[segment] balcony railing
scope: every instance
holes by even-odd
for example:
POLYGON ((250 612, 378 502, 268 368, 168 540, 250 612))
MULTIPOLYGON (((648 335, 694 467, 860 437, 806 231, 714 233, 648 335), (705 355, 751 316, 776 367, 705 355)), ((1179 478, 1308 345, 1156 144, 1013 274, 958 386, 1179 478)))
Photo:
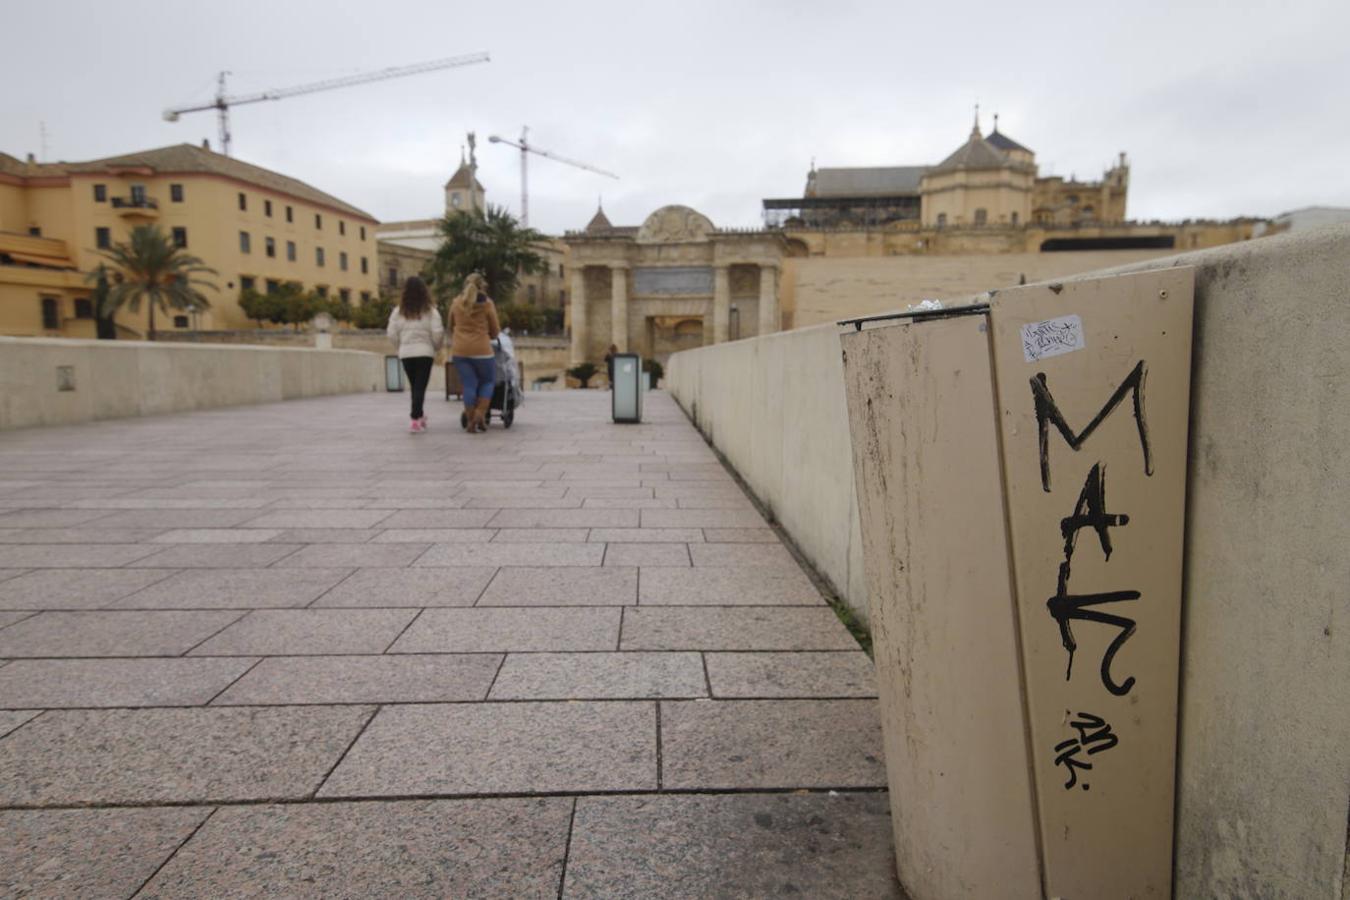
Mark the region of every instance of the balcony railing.
POLYGON ((152 198, 146 197, 129 196, 131 197, 117 197, 111 198, 111 204, 113 208, 118 209, 134 210, 138 209, 145 210, 158 210, 158 201, 152 198))

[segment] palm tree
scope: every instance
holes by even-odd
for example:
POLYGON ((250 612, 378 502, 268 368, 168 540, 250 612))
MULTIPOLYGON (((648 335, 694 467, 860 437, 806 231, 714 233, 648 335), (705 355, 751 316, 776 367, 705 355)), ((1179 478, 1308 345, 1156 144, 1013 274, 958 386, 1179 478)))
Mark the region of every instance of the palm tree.
POLYGON ((471 212, 452 211, 437 224, 443 243, 427 267, 427 275, 439 299, 443 302, 458 293, 469 273, 481 272, 487 280, 489 293, 500 302, 510 301, 518 285, 519 275, 541 271, 546 262, 534 247, 547 239, 542 233, 521 225, 503 206, 489 206, 485 211, 476 209, 471 212))
POLYGON ((171 310, 200 310, 209 308, 210 303, 198 288, 218 289, 216 283, 196 276, 217 273, 196 256, 182 252, 156 225, 142 225, 132 229, 129 242, 117 244, 101 254, 113 263, 116 273, 107 293, 105 312, 110 319, 124 306, 136 313, 143 299, 148 305, 149 319, 148 338, 154 341, 156 309, 168 315, 171 310))

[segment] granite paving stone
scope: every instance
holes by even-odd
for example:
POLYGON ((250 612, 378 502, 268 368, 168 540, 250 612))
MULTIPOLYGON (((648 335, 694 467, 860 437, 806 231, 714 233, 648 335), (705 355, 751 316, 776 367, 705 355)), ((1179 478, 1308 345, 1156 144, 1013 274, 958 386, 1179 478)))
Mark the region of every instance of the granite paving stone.
POLYGON ((681 543, 619 543, 608 545, 604 561, 605 566, 672 567, 690 565, 689 545, 681 543))
POLYGON ((235 611, 59 611, 40 613, 0 631, 0 656, 11 658, 69 657, 172 656, 180 655, 237 619, 241 614, 235 611))
POLYGON ((0 514, 0 528, 8 529, 13 528, 60 528, 78 526, 107 517, 109 513, 105 510, 53 509, 16 509, 0 514))
POLYGON ((615 649, 618 641, 621 607, 561 608, 517 608, 427 609, 390 648, 390 653, 515 652, 540 651, 607 651, 615 649))
POLYGON ((830 608, 748 607, 678 608, 639 607, 625 609, 621 650, 853 650, 858 645, 830 608))
POLYGON ((0 710, 0 739, 17 729, 22 725, 41 714, 41 710, 0 710))
POLYGON ((488 509, 406 509, 396 512, 381 522, 381 527, 387 529, 426 528, 484 528, 497 513, 496 506, 488 509))
POLYGON ((0 583, 0 609, 97 609, 169 577, 176 570, 84 569, 40 569, 0 583))
POLYGON ((586 542, 591 530, 586 528, 504 528, 498 530, 492 541, 496 543, 563 543, 586 542))
POLYGON ((105 568, 122 566, 156 553, 161 548, 156 545, 118 544, 17 544, 13 545, 0 545, 0 567, 9 568, 105 568))
POLYGON ((711 543, 757 543, 776 544, 781 542, 776 533, 770 528, 703 528, 704 540, 711 543))
POLYGON ((208 702, 255 663, 255 659, 144 658, 140 659, 19 659, 0 669, 0 707, 27 708, 181 706, 201 705, 208 702))
POLYGON ((110 514, 105 511, 98 523, 100 527, 158 528, 164 530, 176 528, 225 528, 234 527, 258 515, 256 509, 136 508, 110 514))
POLYGON ((690 698, 708 696, 700 654, 694 653, 636 652, 632 653, 529 653, 508 655, 494 684, 489 700, 507 700, 690 698))
POLYGON ((597 528, 591 530, 589 540, 593 542, 624 543, 680 543, 701 542, 705 539, 702 530, 697 528, 674 528, 670 529, 654 528, 629 528, 617 529, 597 528))
POLYGON ((567 797, 484 800, 419 800, 221 808, 149 883, 139 898, 191 898, 235 896, 246 886, 250 895, 302 898, 363 897, 430 898, 555 898, 561 880, 573 802, 567 797))
POLYGON ((761 515, 753 510, 723 509, 650 509, 641 511, 641 527, 662 528, 762 528, 767 524, 761 515))
POLYGON ((368 498, 360 497, 284 497, 269 503, 266 508, 270 510, 340 510, 378 508, 374 502, 368 498))
POLYGON ((561 510, 570 509, 579 509, 584 505, 581 498, 542 498, 520 497, 471 497, 461 501, 465 509, 484 511, 490 510, 495 514, 498 510, 513 509, 561 510))
POLYGON ((702 897, 902 898, 894 877, 891 821, 886 793, 830 793, 579 797, 569 849, 564 898, 635 897, 669 900, 702 897))
POLYGON ((66 528, 0 528, 0 544, 133 544, 151 540, 162 532, 158 529, 104 528, 88 526, 66 528))
POLYGON ((636 568, 604 567, 509 567, 500 569, 477 603, 478 607, 499 606, 576 606, 631 605, 637 603, 638 573, 636 568))
POLYGON ((502 509, 490 522, 491 527, 508 528, 560 527, 613 528, 637 527, 641 511, 617 509, 502 509))
POLYGON ((416 561, 416 567, 483 566, 600 566, 604 558, 605 545, 582 543, 558 543, 550 544, 494 543, 485 544, 435 544, 416 561))
POLYGON ((0 874, 0 895, 7 897, 131 897, 212 812, 206 806, 132 809, 0 810, 0 874))
POLYGON ((156 553, 135 562, 133 567, 182 568, 228 568, 265 567, 295 553, 303 545, 279 544, 181 544, 167 546, 156 553))
POLYGON ((322 707, 52 710, 0 741, 0 806, 37 806, 103 804, 208 803, 309 797, 370 717, 374 707, 365 706, 322 707))
POLYGON ((872 661, 860 650, 832 652, 810 652, 708 653, 704 656, 714 696, 721 698, 824 697, 876 697, 877 691, 872 661))
POLYGON ((623 509, 632 510, 655 509, 676 509, 676 501, 671 499, 642 499, 608 498, 588 498, 582 502, 582 507, 588 509, 623 509))
POLYGON ((0 611, 0 628, 4 628, 8 626, 32 617, 37 613, 30 611, 16 611, 0 611))
POLYGON ((434 794, 538 793, 649 790, 656 788, 656 712, 654 703, 618 701, 610 702, 498 703, 384 706, 319 791, 319 797, 338 797, 434 794))
POLYGON ((730 543, 706 544, 690 547, 693 565, 700 567, 712 566, 731 567, 773 567, 795 569, 797 565, 790 552, 781 544, 757 543, 730 543))
POLYGON ((494 566, 479 567, 459 567, 449 570, 434 568, 407 568, 403 569, 377 568, 359 569, 313 603, 313 607, 410 607, 473 606, 497 570, 494 566))
MULTIPOLYGON (((499 654, 268 657, 214 701, 216 705, 249 704, 395 703, 467 701, 484 700, 503 659, 499 654)), ((0 685, 4 685, 4 673, 0 670, 0 685)))
MULTIPOLYGON (((720 606, 793 605, 823 605, 824 601, 819 592, 796 564, 771 569, 735 567, 650 567, 643 570, 639 603, 645 605, 697 605, 720 606)), ((690 550, 703 549, 694 544, 690 550)))
POLYGON ((25 574, 30 570, 24 569, 0 569, 0 582, 4 582, 17 577, 21 575, 25 574))
POLYGON ((176 529, 159 534, 152 541, 158 543, 183 544, 228 544, 273 542, 282 532, 277 529, 254 529, 235 528, 231 529, 176 529))
POLYGON ((875 700, 848 699, 840 700, 771 700, 661 701, 663 786, 675 789, 794 788, 865 788, 886 786, 879 712, 875 700))
POLYGON ((269 512, 248 521, 243 526, 247 528, 370 528, 395 514, 385 510, 357 509, 321 509, 317 510, 289 510, 269 512))
POLYGON ((406 567, 424 553, 430 545, 426 544, 367 544, 317 544, 306 546, 276 564, 278 568, 377 567, 406 567))
POLYGON ((305 655, 382 653, 418 614, 414 609, 264 609, 253 611, 193 650, 193 655, 305 655))
POLYGON ((376 529, 360 529, 338 528, 325 529, 307 528, 305 529, 280 529, 271 541, 276 543, 303 544, 324 544, 328 543, 345 544, 355 544, 366 543, 382 532, 376 529))
POLYGON ((113 603, 111 608, 126 609, 247 609, 306 606, 342 580, 354 570, 347 568, 321 569, 264 569, 228 568, 184 570, 113 603))
POLYGON ((442 543, 486 543, 492 540, 497 532, 492 529, 389 529, 380 531, 371 543, 419 543, 424 545, 442 543))

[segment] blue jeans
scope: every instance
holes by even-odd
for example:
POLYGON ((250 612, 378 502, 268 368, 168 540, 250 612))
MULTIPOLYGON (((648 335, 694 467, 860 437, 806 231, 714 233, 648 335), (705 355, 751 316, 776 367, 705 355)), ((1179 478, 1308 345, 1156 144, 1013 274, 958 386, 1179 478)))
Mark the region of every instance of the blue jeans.
POLYGON ((478 399, 492 399, 496 376, 495 358, 474 358, 455 356, 451 359, 461 380, 463 401, 466 409, 472 408, 478 399))

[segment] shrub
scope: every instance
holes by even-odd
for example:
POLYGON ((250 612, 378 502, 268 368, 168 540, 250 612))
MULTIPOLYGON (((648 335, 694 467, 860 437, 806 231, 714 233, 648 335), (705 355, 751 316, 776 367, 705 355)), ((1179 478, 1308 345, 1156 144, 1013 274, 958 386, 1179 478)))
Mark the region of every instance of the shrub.
POLYGON ((577 379, 580 383, 582 388, 587 388, 589 380, 596 375, 599 370, 597 366, 588 361, 579 364, 567 370, 567 374, 577 379))

